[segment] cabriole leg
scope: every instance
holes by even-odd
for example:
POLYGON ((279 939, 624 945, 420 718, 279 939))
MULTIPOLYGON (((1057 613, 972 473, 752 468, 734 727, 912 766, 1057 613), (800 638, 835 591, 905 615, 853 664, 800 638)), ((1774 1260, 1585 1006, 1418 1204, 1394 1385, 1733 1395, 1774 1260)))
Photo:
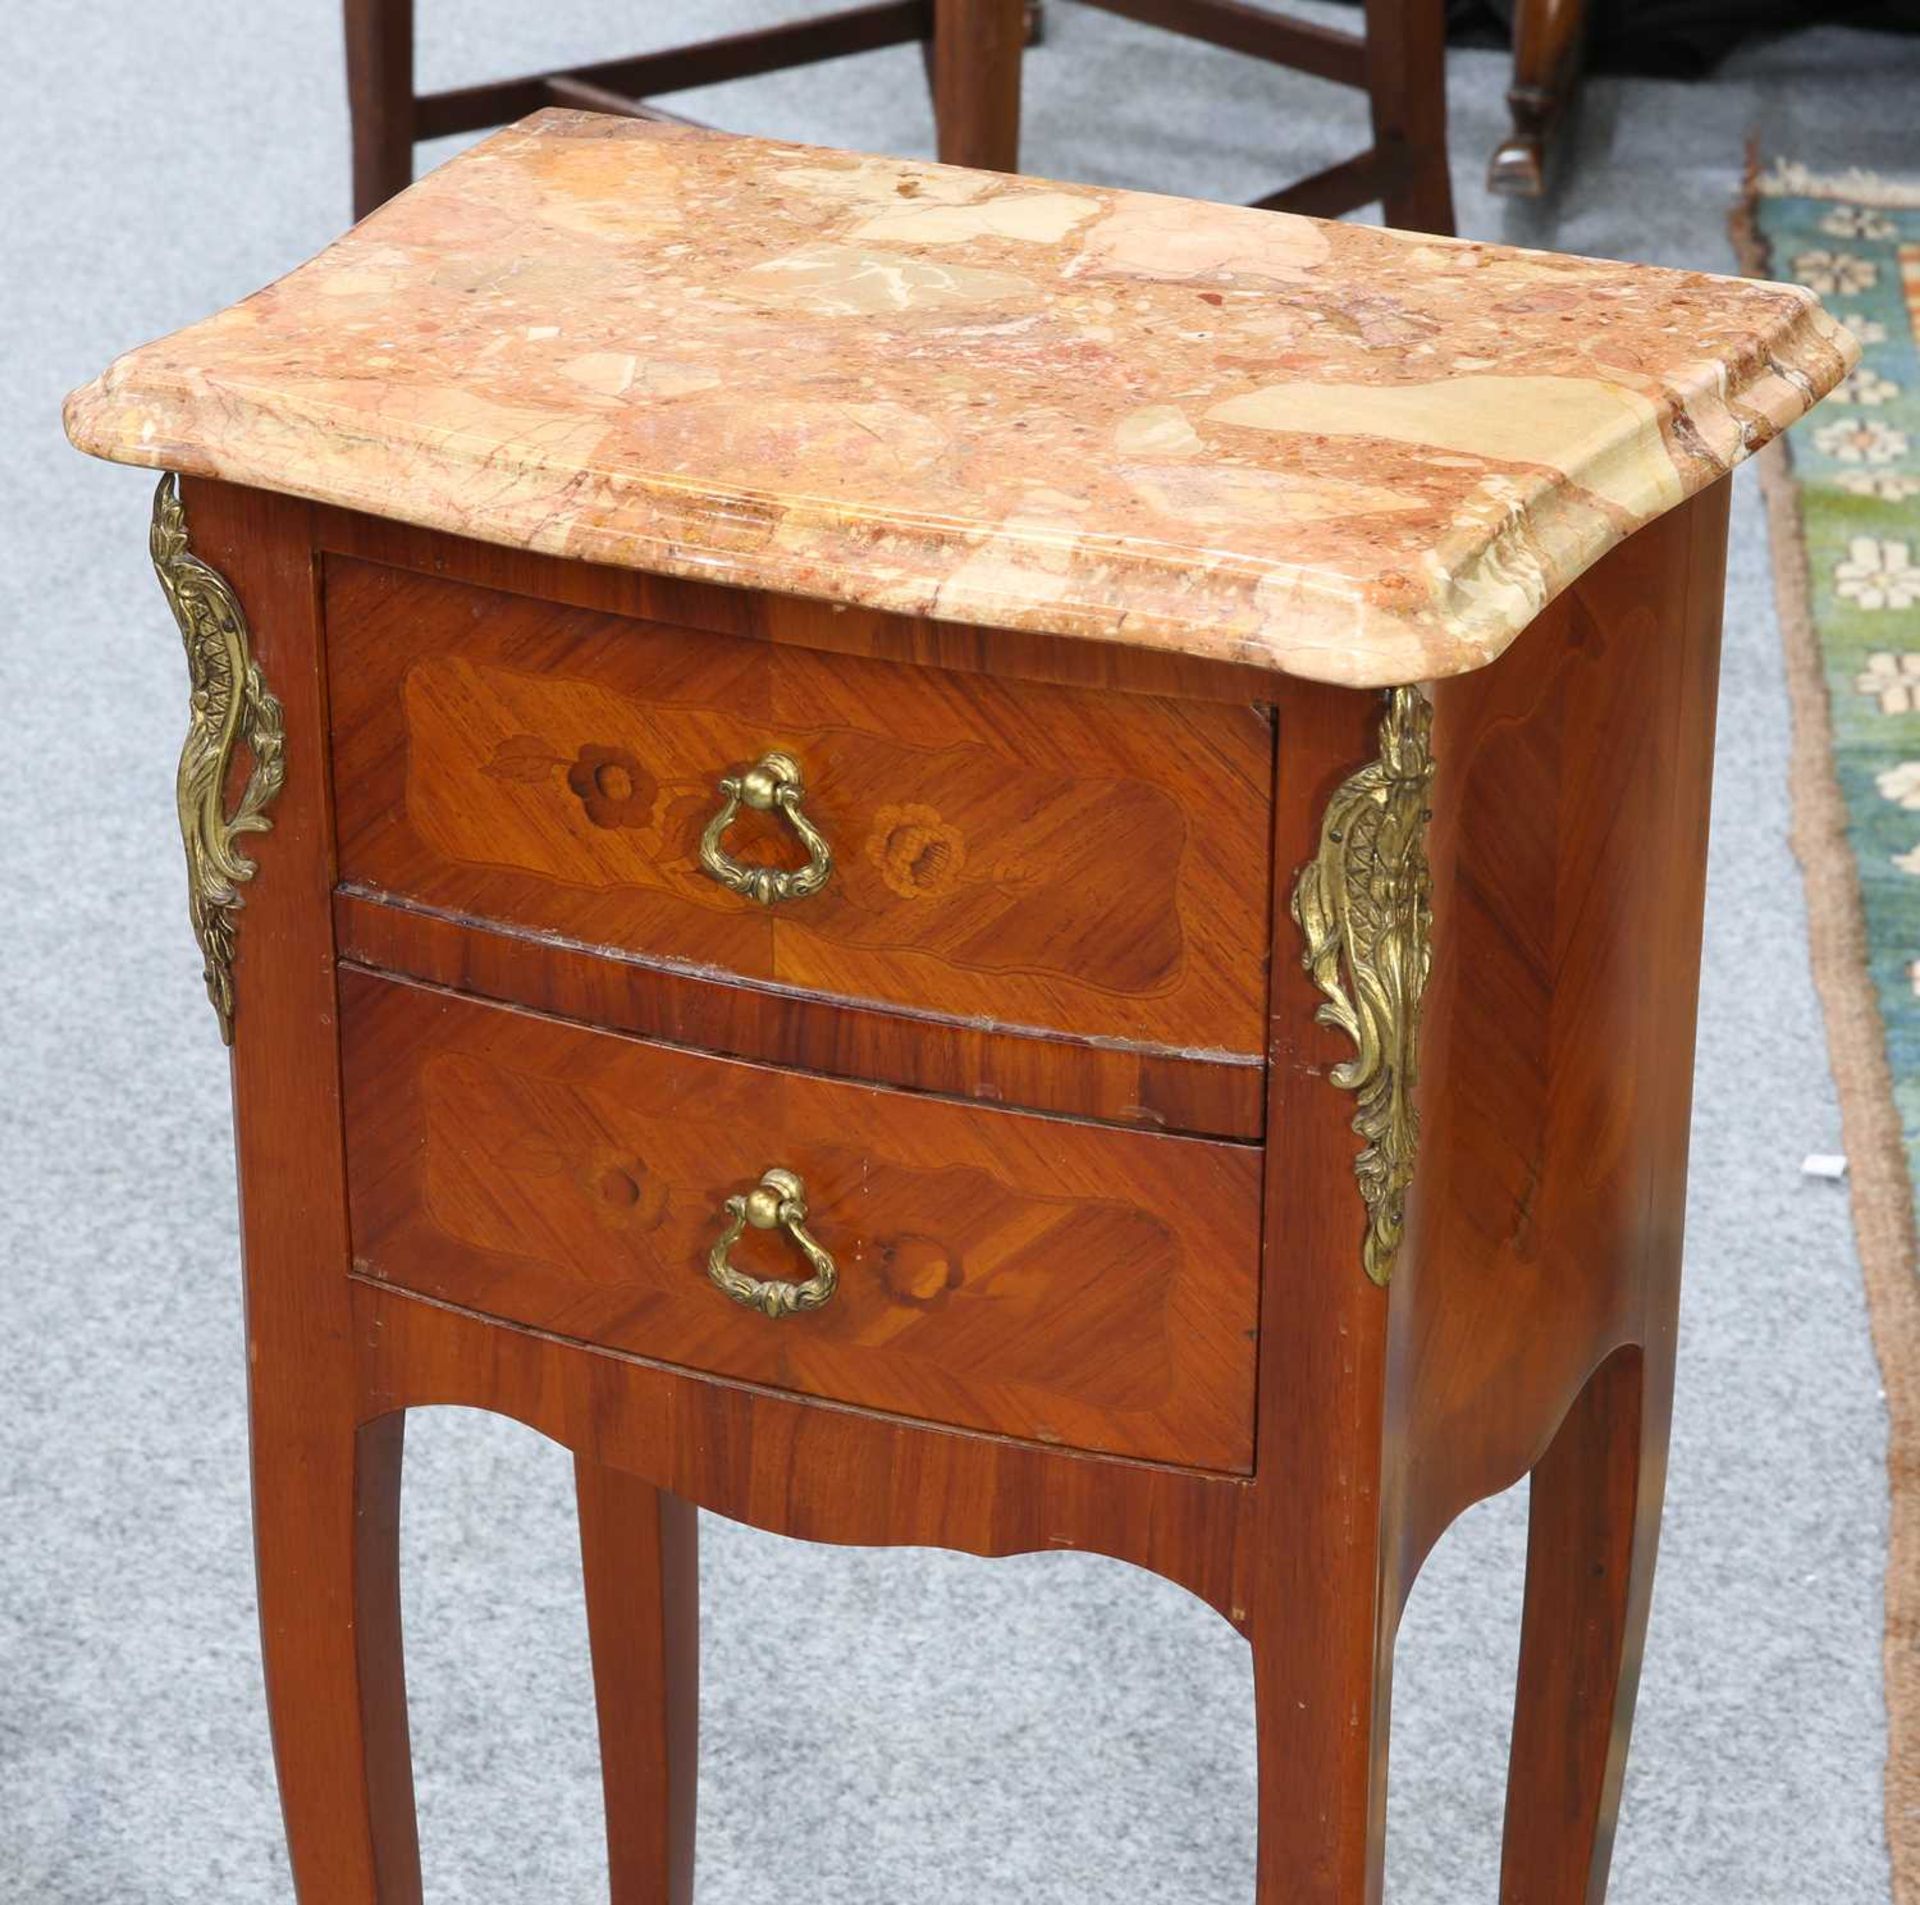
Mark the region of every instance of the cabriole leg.
POLYGON ((576 1463, 576 1484, 599 1725, 613 1905, 692 1905, 694 1873, 698 1718, 698 1576, 696 1512, 691 1505, 625 1473, 581 1458, 576 1463))
MULTIPOLYGON (((1334 1605, 1315 1609, 1310 1591, 1302 1597, 1283 1597, 1256 1615, 1249 1632, 1253 1647, 1258 1745, 1258 1869, 1255 1905, 1377 1905, 1382 1896, 1392 1657, 1390 1636, 1371 1640, 1334 1605)), ((1342 1594, 1327 1593, 1328 1603, 1346 1601, 1342 1594)))
POLYGON ((391 1413, 355 1429, 350 1422, 315 1423, 282 1404, 283 1392, 256 1388, 253 1414, 255 1523, 266 1690, 296 1895, 303 1905, 419 1905, 422 1896, 409 1741, 398 1576, 398 1537, 404 1413, 391 1413))
POLYGON ((1616 1352, 1590 1378, 1533 1474, 1523 1632, 1509 1780, 1501 1895, 1504 1905, 1595 1905, 1604 1897, 1646 1631, 1663 1495, 1671 1400, 1671 1359, 1631 1347, 1616 1352))

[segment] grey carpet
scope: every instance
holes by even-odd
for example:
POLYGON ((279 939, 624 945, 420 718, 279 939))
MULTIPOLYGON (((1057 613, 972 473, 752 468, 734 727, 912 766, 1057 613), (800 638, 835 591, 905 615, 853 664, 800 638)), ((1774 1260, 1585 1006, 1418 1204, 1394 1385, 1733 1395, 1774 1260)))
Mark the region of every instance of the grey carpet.
MULTIPOLYGON (((287 1899, 256 1655, 244 1480, 243 1372, 224 1067, 185 928, 170 784, 183 700, 178 645, 143 559, 148 478, 79 460, 58 434, 59 397, 123 347, 210 311, 310 254, 344 222, 346 169, 336 10, 324 0, 14 0, 0 166, 6 197, 0 284, 0 710, 0 996, 5 1008, 0 1119, 0 1900, 7 1905, 134 1905, 287 1899)), ((1787 715, 1759 507, 1744 478, 1735 507, 1680 1388, 1665 1548, 1615 1872, 1619 1904, 1868 1905, 1889 1896, 1880 1817, 1884 1430, 1842 1189, 1800 1177, 1801 1155, 1839 1143, 1786 832, 1787 715)), ((813 1550, 708 1520, 702 1905, 948 1905, 978 1900, 1245 1905, 1252 1877, 1251 1697, 1244 1649, 1211 1613, 1148 1577, 1083 1556, 1006 1561, 813 1550)), ((605 1897, 567 1460, 515 1424, 436 1414, 415 1429, 406 1503, 407 1618, 430 1899, 568 1904, 605 1897)), ((1571 250, 1731 269, 1722 223, 1749 130, 1808 162, 1913 168, 1920 45, 1826 30, 1747 52, 1706 88, 1608 82, 1587 96, 1577 174, 1550 210, 1503 212, 1477 190, 1506 72, 1491 54, 1456 58, 1452 83, 1463 229, 1571 250)), ((1341 155, 1361 132, 1358 99, 1054 2, 1050 45, 1030 62, 1030 169, 1236 199, 1341 155)), ((1518 1611, 1525 1501, 1516 1495, 1473 1513, 1443 1544, 1414 1600, 1400 1654, 1389 1889, 1400 1902, 1491 1899, 1518 1611)), ((630 48, 634 14, 657 43, 778 13, 776 2, 425 0, 423 75, 434 83, 630 48)), ((744 130, 924 154, 931 130, 915 54, 907 50, 690 98, 688 110, 744 130)))

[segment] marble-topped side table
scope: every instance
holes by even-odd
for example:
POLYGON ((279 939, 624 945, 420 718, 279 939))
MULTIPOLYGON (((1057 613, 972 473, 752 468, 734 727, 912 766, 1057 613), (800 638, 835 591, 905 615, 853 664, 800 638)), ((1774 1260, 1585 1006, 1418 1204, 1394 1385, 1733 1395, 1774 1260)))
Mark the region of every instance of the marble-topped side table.
POLYGON ((553 112, 479 145, 266 292, 119 362, 68 405, 81 448, 165 471, 151 535, 194 680, 179 799, 208 994, 234 1050, 266 1673, 294 1871, 307 1905, 418 1900, 394 1537, 405 1411, 459 1403, 513 1414, 575 1451, 617 1900, 685 1902, 693 1882, 695 1506, 816 1541, 1102 1551, 1184 1583, 1251 1640, 1260 1733, 1260 1905, 1378 1896, 1393 1635, 1422 1558, 1463 1507, 1533 1472, 1532 1519, 1503 1897, 1573 1905, 1603 1888, 1659 1522, 1673 1367, 1728 471, 1840 380, 1852 347, 1803 292, 553 112))

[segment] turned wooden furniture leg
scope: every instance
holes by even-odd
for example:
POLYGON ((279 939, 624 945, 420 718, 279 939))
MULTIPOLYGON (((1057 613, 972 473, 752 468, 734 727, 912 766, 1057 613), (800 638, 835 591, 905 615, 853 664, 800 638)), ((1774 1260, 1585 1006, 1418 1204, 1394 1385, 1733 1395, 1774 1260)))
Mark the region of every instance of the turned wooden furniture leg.
POLYGON ((345 0, 344 18, 351 135, 354 217, 361 219, 412 183, 414 131, 414 0, 345 0))
POLYGON ((1514 71, 1507 99, 1514 129, 1495 151, 1489 166, 1488 189, 1498 195, 1539 196, 1545 188, 1546 144, 1566 112, 1578 80, 1588 21, 1588 0, 1520 0, 1514 15, 1514 71))
POLYGON ((584 1458, 576 1460, 576 1486, 600 1736, 612 1905, 692 1905, 694 1873, 698 1716, 698 1579, 696 1510, 635 1477, 584 1458))
POLYGON ((1387 182, 1382 195, 1385 223, 1406 229, 1451 235, 1455 228, 1448 160, 1445 73, 1445 11, 1442 0, 1366 0, 1366 61, 1375 143, 1385 162, 1387 182))
POLYGON ((1588 1381, 1533 1475, 1525 1610, 1509 1782, 1501 1896, 1505 1905, 1585 1905, 1604 1896, 1647 1622, 1663 1492, 1671 1397, 1672 1357, 1631 1346, 1614 1353, 1588 1381))
POLYGON ((1006 172, 1018 171, 1023 50, 1029 26, 1026 0, 936 0, 933 69, 939 159, 946 163, 1006 172))

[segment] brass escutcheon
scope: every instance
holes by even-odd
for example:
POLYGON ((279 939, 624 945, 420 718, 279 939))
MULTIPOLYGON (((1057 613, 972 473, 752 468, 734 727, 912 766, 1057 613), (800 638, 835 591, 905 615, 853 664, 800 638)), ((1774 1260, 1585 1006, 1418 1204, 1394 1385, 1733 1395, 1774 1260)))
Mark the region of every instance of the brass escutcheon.
POLYGON ((822 1307, 836 1292, 838 1273, 834 1260, 805 1227, 807 1208, 804 1183, 796 1173, 778 1167, 767 1170, 753 1191, 728 1197, 723 1206, 728 1221, 708 1256, 708 1276, 728 1297, 773 1319, 822 1307), (761 1230, 783 1228, 815 1273, 805 1282, 754 1279, 730 1264, 729 1253, 748 1225, 761 1230))
POLYGON ((803 812, 804 788, 799 765, 791 756, 778 751, 766 753, 750 770, 721 779, 718 785, 724 804, 708 823, 700 842, 699 857, 703 869, 721 885, 763 905, 808 897, 823 888, 832 871, 832 852, 826 840, 803 812), (757 811, 777 810, 784 815, 809 854, 807 866, 794 870, 746 866, 726 853, 722 839, 743 804, 757 811))

